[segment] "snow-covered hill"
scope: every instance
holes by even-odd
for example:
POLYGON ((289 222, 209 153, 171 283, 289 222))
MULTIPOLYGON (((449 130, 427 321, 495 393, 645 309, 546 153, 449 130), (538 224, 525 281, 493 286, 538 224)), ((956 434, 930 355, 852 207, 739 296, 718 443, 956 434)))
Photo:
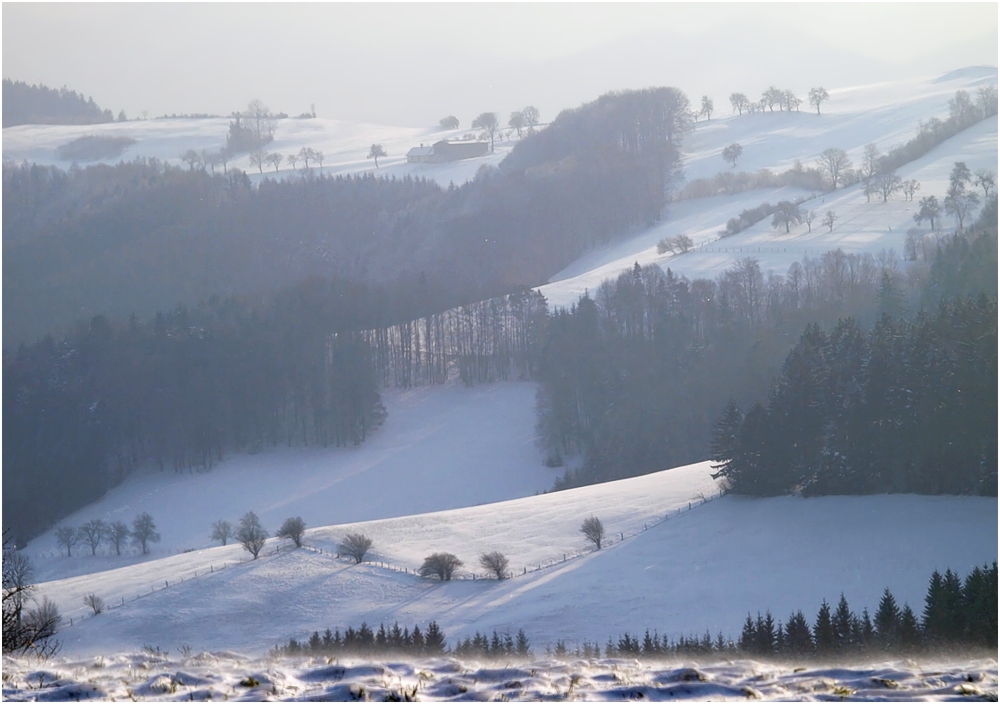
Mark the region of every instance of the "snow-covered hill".
MULTIPOLYGON (((324 165, 312 167, 325 174, 376 173, 385 177, 400 177, 408 175, 435 180, 444 187, 453 182, 460 184, 472 178, 482 165, 497 165, 513 146, 512 142, 498 142, 494 153, 482 157, 444 164, 407 164, 405 154, 410 148, 443 140, 456 140, 475 132, 460 129, 444 131, 437 127, 425 128, 367 124, 320 118, 306 119, 287 118, 277 121, 274 141, 267 145, 265 150, 289 156, 306 146, 323 153, 324 165), (378 166, 367 157, 371 144, 382 144, 388 156, 380 158, 378 166)), ((56 152, 59 147, 86 135, 126 137, 136 140, 120 156, 92 163, 114 163, 139 157, 153 158, 183 167, 180 155, 190 149, 213 152, 225 147, 229 118, 177 118, 78 126, 72 125, 23 125, 3 129, 3 157, 9 159, 68 168, 71 163, 59 159, 56 152)), ((293 177, 302 172, 285 163, 277 171, 265 165, 263 173, 251 164, 247 153, 233 159, 228 165, 245 171, 252 179, 293 177)))
MULTIPOLYGON (((942 202, 954 162, 963 160, 973 172, 980 168, 998 169, 997 117, 992 117, 940 144, 927 155, 897 170, 902 179, 915 179, 921 183, 914 202, 906 202, 899 193, 883 204, 876 195, 869 204, 858 186, 823 194, 792 188, 761 189, 728 196, 685 200, 670 204, 661 223, 626 240, 590 252, 553 277, 539 289, 553 306, 570 306, 587 290, 594 291, 604 279, 615 277, 636 262, 642 265, 655 263, 689 277, 714 277, 743 257, 756 257, 764 273, 785 274, 791 263, 838 248, 850 253, 875 253, 892 249, 902 259, 907 230, 917 226, 912 219, 918 198, 934 194, 942 202), (792 228, 789 234, 771 227, 770 217, 733 237, 719 238, 728 220, 748 207, 800 198, 806 201, 799 207, 817 212, 817 221, 792 228), (691 237, 698 249, 681 255, 657 254, 656 245, 660 239, 684 233, 691 237), (826 212, 832 210, 838 215, 832 231, 819 224, 826 212)), ((913 137, 920 121, 948 116, 948 102, 958 90, 972 91, 984 83, 996 84, 996 69, 980 68, 941 77, 830 91, 830 102, 823 105, 823 115, 807 112, 760 113, 699 122, 685 145, 685 174, 688 180, 711 177, 730 168, 721 158, 721 150, 736 141, 745 148, 736 170, 751 172, 765 167, 777 171, 791 168, 796 160, 813 166, 821 152, 830 147, 845 149, 856 166, 866 143, 875 142, 883 152, 913 137)), ((948 218, 942 228, 953 229, 953 222, 948 218)), ((922 231, 931 232, 927 222, 922 231)))
POLYGON ((286 517, 301 516, 310 527, 424 513, 522 497, 549 489, 559 473, 544 466, 535 442, 534 383, 511 383, 469 388, 457 384, 400 391, 388 390, 382 395, 389 415, 385 425, 360 446, 341 448, 273 448, 255 455, 233 455, 207 472, 179 473, 147 467, 94 503, 69 516, 26 547, 38 579, 47 580, 104 570, 211 546, 211 523, 224 519, 234 523, 247 511, 254 511, 272 534, 286 517), (145 558, 133 549, 119 557, 106 544, 95 557, 88 548, 78 544, 71 559, 57 547, 54 534, 58 526, 78 526, 93 519, 130 521, 144 510, 153 516, 163 540, 145 558))
POLYGON ((853 606, 875 608, 883 588, 890 588, 899 601, 921 606, 930 572, 952 568, 964 573, 997 557, 997 502, 994 498, 897 496, 751 499, 724 497, 704 502, 716 488, 707 462, 632 479, 476 507, 309 530, 302 549, 282 548, 273 539, 258 560, 252 560, 238 545, 205 549, 111 571, 44 583, 38 589, 75 622, 61 633, 68 656, 93 655, 151 644, 172 650, 187 644, 198 650, 234 649, 258 653, 289 637, 302 637, 317 629, 381 622, 422 623, 436 619, 452 639, 479 630, 524 630, 538 647, 556 640, 602 642, 610 635, 655 628, 669 636, 720 631, 734 636, 747 612, 769 609, 782 620, 797 607, 813 614, 823 599, 834 602, 842 591, 853 606), (445 584, 413 574, 427 554, 450 551, 466 563, 457 580, 445 584), (375 542, 370 563, 355 565, 335 557, 336 544, 347 532, 368 534, 375 542), (503 551, 511 561, 513 578, 500 582, 484 578, 476 557, 489 549, 503 551), (612 544, 593 551, 578 530, 582 519, 594 514, 603 520, 612 544), (113 607, 98 616, 89 615, 82 598, 93 591, 113 607))

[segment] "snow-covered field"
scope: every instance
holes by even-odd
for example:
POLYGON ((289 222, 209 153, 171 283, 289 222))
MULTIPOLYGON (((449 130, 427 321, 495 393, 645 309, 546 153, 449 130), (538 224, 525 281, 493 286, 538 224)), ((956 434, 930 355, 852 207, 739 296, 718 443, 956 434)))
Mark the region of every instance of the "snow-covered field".
POLYGON ((63 701, 89 699, 116 701, 259 701, 263 700, 330 701, 657 701, 690 700, 739 701, 758 699, 789 701, 819 700, 834 701, 997 701, 997 660, 982 658, 959 660, 890 661, 864 664, 820 665, 811 662, 779 664, 744 661, 719 663, 533 659, 520 662, 478 662, 446 658, 412 661, 391 660, 247 659, 231 653, 202 653, 185 657, 141 653, 82 659, 62 659, 44 664, 4 658, 3 698, 10 701, 63 701))

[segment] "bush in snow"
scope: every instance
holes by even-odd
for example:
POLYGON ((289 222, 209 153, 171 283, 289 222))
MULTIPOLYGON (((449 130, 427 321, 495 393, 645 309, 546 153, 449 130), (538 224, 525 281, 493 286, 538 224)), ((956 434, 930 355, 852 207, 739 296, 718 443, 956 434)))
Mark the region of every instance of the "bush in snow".
POLYGON ((236 533, 236 538, 245 549, 256 559, 263 548, 266 541, 269 536, 267 532, 261 525, 257 516, 251 511, 244 515, 240 520, 239 528, 236 533))
POLYGON ((285 520, 276 534, 276 537, 292 540, 297 548, 302 547, 302 539, 305 528, 305 522, 299 517, 293 517, 285 520))
POLYGON ((507 572, 509 565, 509 561, 503 554, 498 551, 481 554, 479 558, 479 564, 497 579, 502 580, 507 576, 507 572))
POLYGON ((601 548, 605 533, 603 524, 598 518, 593 516, 586 519, 582 525, 580 531, 589 541, 593 542, 599 551, 601 548))
POLYGON ((464 563, 451 553, 435 553, 426 557, 418 573, 424 577, 436 576, 442 581, 447 581, 451 580, 456 569, 464 564, 464 563))
POLYGON ((355 564, 359 564, 364 561, 365 556, 372 546, 372 540, 363 534, 352 533, 347 535, 339 545, 338 550, 339 554, 348 556, 355 560, 355 564))
POLYGON ((92 609, 95 615, 101 613, 104 608, 104 603, 102 598, 93 593, 91 593, 84 596, 83 601, 84 604, 92 609))

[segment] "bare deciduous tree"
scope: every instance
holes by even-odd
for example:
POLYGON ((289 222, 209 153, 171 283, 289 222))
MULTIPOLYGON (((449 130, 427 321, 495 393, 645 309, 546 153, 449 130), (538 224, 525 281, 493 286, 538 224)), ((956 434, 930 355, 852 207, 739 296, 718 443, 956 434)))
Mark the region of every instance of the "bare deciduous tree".
POLYGON ((277 532, 275 537, 291 540, 295 544, 296 548, 302 548, 302 538, 304 534, 305 524, 301 517, 290 517, 284 521, 277 532))
POLYGON ((786 227, 786 234, 790 232, 790 227, 801 223, 803 219, 802 213, 798 206, 790 201, 781 201, 776 205, 777 209, 772 218, 772 227, 777 228, 783 225, 786 227))
POLYGON ((844 174, 851 166, 851 161, 847 153, 843 149, 835 148, 830 148, 825 150, 820 156, 819 161, 820 168, 829 176, 834 190, 836 189, 844 174))
POLYGON ((236 538, 245 549, 256 559, 263 548, 268 537, 268 533, 261 525, 258 518, 254 512, 250 511, 240 519, 239 527, 236 533, 236 538))
POLYGON ((580 532, 590 541, 594 544, 597 550, 601 549, 605 534, 603 523, 597 517, 591 516, 584 520, 581 526, 580 532))
POLYGON ((71 557, 72 548, 79 542, 79 535, 76 529, 64 526, 56 530, 56 536, 57 544, 67 550, 67 556, 71 557))
POLYGON ((730 162, 734 169, 737 161, 743 153, 743 147, 738 143, 733 143, 723 149, 721 154, 725 161, 730 162))
POLYGON ((896 191, 901 190, 902 184, 902 179, 893 171, 883 171, 876 175, 873 182, 877 193, 881 196, 884 204, 896 191))
POLYGON ((932 231, 936 229, 935 224, 942 211, 941 206, 936 197, 932 195, 921 199, 919 202, 919 207, 917 212, 913 216, 914 221, 919 225, 925 220, 929 220, 932 231))
POLYGON ((823 225, 828 226, 830 232, 832 232, 837 216, 835 212, 831 210, 827 212, 822 223, 823 225))
POLYGON ((107 527, 103 520, 99 519, 94 519, 80 527, 79 531, 82 538, 92 549, 92 555, 96 555, 96 550, 106 535, 107 527))
POLYGON ((530 133, 533 132, 539 123, 540 119, 540 112, 536 107, 528 105, 521 111, 525 121, 525 125, 530 133))
POLYGON ((212 528, 211 539, 220 541, 223 546, 227 545, 229 539, 233 537, 233 527, 231 523, 225 520, 219 520, 213 524, 212 528))
POLYGON ((250 152, 249 157, 250 164, 258 168, 260 173, 263 173, 263 166, 267 163, 268 155, 263 149, 258 148, 250 152))
POLYGON ((156 530, 155 522, 149 513, 143 512, 133 520, 132 539, 136 543, 141 547, 143 554, 148 554, 148 544, 160 542, 161 538, 160 534, 156 530))
POLYGON ((116 555, 121 555, 121 548, 127 541, 131 535, 131 532, 126 524, 119 520, 109 523, 107 535, 108 539, 115 547, 116 555))
POLYGON ((744 110, 749 111, 750 102, 745 94, 736 92, 730 95, 729 99, 733 109, 738 111, 740 116, 744 110))
POLYGON ((508 125, 509 127, 516 130, 519 139, 521 136, 521 132, 525 125, 524 115, 522 111, 515 111, 510 114, 508 125))
POLYGON ((283 155, 277 152, 269 153, 266 158, 266 162, 274 166, 276 174, 278 172, 281 165, 284 160, 283 155))
POLYGON ((829 99, 829 93, 822 87, 816 87, 809 90, 809 100, 810 104, 816 107, 817 115, 820 115, 820 105, 825 101, 829 99))
POLYGON ((374 158, 377 169, 378 167, 378 158, 387 156, 385 151, 381 144, 372 144, 368 153, 367 158, 374 158))
POLYGON ((83 603, 92 609, 95 615, 102 613, 105 604, 101 597, 93 593, 89 593, 83 597, 83 603))
POLYGON ((363 562, 367 553, 373 545, 373 541, 365 535, 356 533, 346 534, 346 536, 338 546, 338 553, 353 558, 356 564, 363 562))
POLYGON ((61 645, 50 639, 57 631, 61 618, 55 604, 46 598, 36 608, 28 609, 27 605, 32 598, 34 587, 31 583, 32 569, 28 558, 15 550, 8 534, 4 531, 3 542, 3 580, 2 589, 3 623, 2 646, 4 653, 32 653, 42 658, 54 655, 61 645))
POLYGON ((181 160, 189 165, 189 170, 193 171, 194 168, 201 163, 201 157, 198 152, 193 149, 189 149, 180 155, 181 160))
POLYGON ((902 182, 901 189, 906 197, 906 201, 912 201, 915 194, 920 188, 920 182, 914 179, 909 179, 902 182))
POLYGON ((450 115, 439 120, 439 125, 442 129, 447 130, 453 130, 458 129, 460 124, 458 118, 452 115, 450 115))
POLYGON ((481 554, 479 558, 479 565, 499 580, 504 579, 507 575, 509 564, 508 560, 500 551, 494 551, 481 554))
POLYGON ((815 211, 807 211, 803 216, 803 220, 807 225, 809 234, 811 232, 811 223, 816 219, 817 215, 815 211))
POLYGON ((699 114, 704 114, 709 122, 710 120, 711 114, 714 110, 714 103, 711 98, 707 95, 703 95, 701 99, 701 109, 699 114))
POLYGON ((499 129, 499 122, 495 113, 489 112, 484 112, 477 117, 472 123, 472 129, 481 129, 485 131, 490 140, 490 150, 494 152, 494 142, 495 136, 499 129))
POLYGON ((983 188, 984 192, 984 199, 988 200, 990 196, 990 192, 996 187, 996 176, 994 172, 988 169, 981 169, 976 171, 976 175, 975 184, 983 188))
POLYGON ((451 580, 456 570, 464 563, 451 553, 435 553, 426 557, 418 573, 423 577, 436 576, 442 581, 447 581, 451 580))

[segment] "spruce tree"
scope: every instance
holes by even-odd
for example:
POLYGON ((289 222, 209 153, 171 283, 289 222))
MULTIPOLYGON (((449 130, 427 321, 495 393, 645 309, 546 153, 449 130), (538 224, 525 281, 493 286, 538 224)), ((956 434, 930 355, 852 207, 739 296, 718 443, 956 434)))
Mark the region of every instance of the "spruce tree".
POLYGON ((949 630, 948 621, 949 615, 947 611, 944 582, 941 574, 936 569, 932 574, 925 599, 925 606, 923 612, 923 628, 929 640, 934 641, 944 641, 949 630))
POLYGON ((832 625, 834 633, 834 638, 837 649, 842 650, 846 649, 851 643, 851 627, 854 616, 850 610, 846 599, 843 593, 842 593, 836 610, 832 618, 832 625))
POLYGON ((831 611, 828 603, 823 600, 814 625, 813 632, 815 641, 816 651, 823 654, 827 654, 833 651, 837 643, 833 627, 831 616, 831 611))
POLYGON ((787 624, 785 628, 785 644, 788 651, 795 654, 804 654, 813 652, 813 641, 809 626, 803 612, 800 610, 790 616, 787 624))
POLYGON ((899 641, 900 611, 891 592, 886 588, 880 601, 878 609, 875 615, 874 622, 877 640, 880 646, 885 649, 891 648, 897 645, 899 641))

